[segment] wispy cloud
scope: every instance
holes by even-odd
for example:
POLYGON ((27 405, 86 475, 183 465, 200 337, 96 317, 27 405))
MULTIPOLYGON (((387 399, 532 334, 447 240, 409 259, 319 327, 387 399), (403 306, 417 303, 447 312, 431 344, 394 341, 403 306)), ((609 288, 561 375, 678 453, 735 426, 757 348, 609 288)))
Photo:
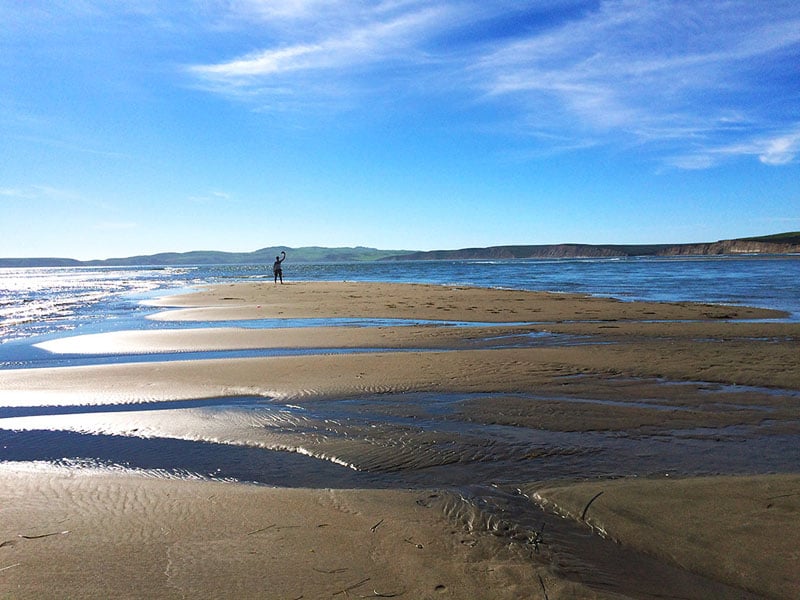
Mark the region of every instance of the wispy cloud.
POLYGON ((559 139, 562 148, 582 148, 599 142, 653 145, 680 168, 704 168, 734 156, 756 156, 763 164, 780 165, 793 161, 797 153, 796 107, 800 92, 796 69, 800 47, 800 11, 794 1, 770 1, 769 10, 748 0, 713 2, 606 0, 597 3, 578 0, 554 0, 546 6, 523 10, 513 3, 454 0, 432 4, 415 0, 385 0, 380 2, 303 0, 242 0, 229 4, 240 22, 268 28, 270 34, 262 48, 212 62, 188 66, 187 70, 205 89, 251 102, 259 110, 318 105, 329 107, 331 98, 348 98, 357 104, 375 101, 365 91, 379 90, 388 103, 400 87, 424 98, 426 94, 451 94, 504 111, 504 119, 516 121, 544 146, 548 138, 559 139), (496 35, 496 22, 505 16, 503 35, 496 35))
POLYGON ((764 140, 761 145, 764 147, 759 151, 759 160, 765 164, 776 165, 781 165, 791 163, 800 151, 800 125, 794 131, 770 139, 764 140))
POLYGON ((199 195, 192 195, 188 197, 189 201, 203 204, 225 202, 230 202, 234 198, 228 193, 217 190, 212 190, 207 193, 199 195))
POLYGON ((83 191, 46 184, 32 184, 13 187, 0 188, 0 201, 15 202, 37 207, 42 210, 47 210, 47 207, 67 206, 71 209, 89 208, 96 212, 100 211, 105 212, 115 210, 111 203, 88 196, 83 191))
MULTIPOLYGON (((388 11, 387 4, 403 4, 383 2, 356 13, 342 5, 340 13, 331 16, 336 27, 310 27, 311 34, 296 33, 279 39, 269 47, 218 63, 189 66, 187 70, 214 91, 253 101, 269 104, 276 98, 292 96, 302 102, 315 94, 321 97, 341 95, 347 81, 347 87, 368 87, 370 81, 379 82, 389 75, 385 73, 374 78, 361 76, 358 85, 351 80, 361 69, 394 67, 412 64, 424 59, 425 54, 418 45, 428 31, 436 29, 447 8, 426 6, 422 7, 413 6, 411 10, 388 11)), ((267 4, 250 2, 274 20, 282 18, 294 21, 308 19, 311 7, 316 8, 316 2, 267 4)), ((323 15, 330 12, 331 6, 327 4, 323 15)), ((314 23, 323 17, 316 15, 314 23)), ((305 27, 296 26, 303 33, 305 27)))
POLYGON ((0 188, 0 197, 12 199, 30 199, 36 197, 28 190, 17 188, 0 188))
MULTIPOLYGON (((230 8, 235 16, 246 19, 255 19, 271 23, 281 23, 314 20, 327 20, 332 17, 340 18, 353 14, 353 10, 364 11, 367 4, 359 0, 241 0, 229 4, 230 8)), ((372 4, 380 5, 380 2, 372 4)))
POLYGON ((28 185, 20 187, 6 188, 0 189, 0 196, 11 199, 53 201, 64 203, 78 202, 82 202, 82 196, 76 191, 67 189, 54 187, 49 185, 40 185, 28 185))
MULTIPOLYGON (((582 129, 629 135, 642 141, 708 141, 713 148, 715 134, 720 131, 731 134, 726 119, 732 112, 746 115, 743 119, 765 118, 763 114, 752 114, 765 108, 752 93, 760 84, 762 67, 774 53, 795 52, 800 41, 800 17, 797 10, 785 11, 766 11, 743 2, 724 3, 646 2, 606 1, 600 9, 547 32, 501 44, 475 65, 482 90, 490 97, 503 98, 538 116, 541 124, 549 122, 580 135, 582 129), (571 127, 565 122, 568 115, 574 120, 571 127)), ((782 152, 779 160, 785 160, 788 153, 782 152)), ((770 157, 763 162, 778 163, 770 157)))
POLYGON ((677 168, 690 169, 704 169, 715 166, 733 157, 756 157, 762 164, 776 166, 786 165, 795 162, 800 152, 800 122, 782 132, 765 135, 759 135, 750 139, 744 138, 732 143, 716 145, 707 144, 699 150, 671 157, 666 161, 677 168))

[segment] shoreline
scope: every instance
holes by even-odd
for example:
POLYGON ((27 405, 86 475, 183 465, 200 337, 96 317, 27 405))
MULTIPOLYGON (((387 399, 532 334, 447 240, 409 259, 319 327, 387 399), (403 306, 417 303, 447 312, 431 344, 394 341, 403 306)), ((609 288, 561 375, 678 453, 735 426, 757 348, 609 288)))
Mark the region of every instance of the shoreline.
MULTIPOLYGON (((659 436, 678 430, 734 428, 746 437, 800 436, 799 322, 749 322, 781 315, 777 311, 703 304, 625 303, 605 298, 492 289, 401 284, 295 283, 273 287, 272 282, 216 286, 200 293, 159 300, 160 305, 181 308, 160 313, 159 320, 290 318, 417 318, 481 323, 470 328, 444 325, 273 329, 200 329, 123 332, 62 338, 44 346, 55 352, 157 353, 240 348, 382 347, 377 353, 180 361, 0 371, 0 406, 125 404, 250 394, 305 406, 372 394, 395 396, 403 415, 419 409, 400 405, 408 392, 481 394, 459 404, 449 418, 481 426, 531 431, 608 433, 613 436, 659 436), (587 345, 536 346, 535 335, 590 337, 587 345), (485 345, 500 336, 504 347, 485 345)), ((33 473, 7 462, 0 471, 0 506, 5 507, 0 542, 0 595, 47 598, 49 589, 69 590, 69 595, 134 597, 136 589, 155 597, 276 591, 271 597, 327 597, 337 594, 403 594, 407 597, 495 598, 548 595, 549 599, 642 597, 648 570, 604 590, 589 571, 564 570, 562 541, 543 533, 540 557, 529 544, 491 535, 484 527, 467 527, 423 490, 302 490, 205 481, 155 480, 139 476, 52 469, 33 473), (98 563, 96 573, 78 569, 84 561, 98 563), (278 519, 293 526, 279 530, 278 519)), ((567 514, 580 527, 594 527, 627 546, 679 568, 679 575, 695 572, 721 582, 685 576, 685 593, 703 597, 703 586, 726 585, 783 599, 800 594, 800 556, 787 550, 776 553, 772 538, 800 539, 800 476, 791 473, 701 478, 610 478, 598 481, 519 480, 518 487, 537 502, 567 514), (586 520, 579 518, 588 498, 601 491, 586 520)), ((0 420, 0 426, 36 427, 38 417, 0 420)), ((336 451, 375 462, 360 444, 336 451)), ((243 422, 237 435, 257 435, 260 428, 243 422)), ((82 415, 58 419, 82 431, 82 415)), ((387 439, 386 456, 392 458, 394 441, 387 439)), ((319 452, 329 452, 330 442, 319 441, 319 452)), ((206 421, 186 421, 192 431, 206 421)))

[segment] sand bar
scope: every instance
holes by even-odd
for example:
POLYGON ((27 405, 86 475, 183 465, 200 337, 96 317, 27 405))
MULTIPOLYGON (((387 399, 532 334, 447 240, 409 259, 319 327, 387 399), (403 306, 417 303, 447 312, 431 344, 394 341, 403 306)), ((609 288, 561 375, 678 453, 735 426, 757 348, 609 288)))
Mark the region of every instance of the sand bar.
POLYGON ((218 285, 197 293, 163 298, 151 304, 163 307, 180 307, 184 309, 161 313, 153 318, 168 320, 216 320, 282 318, 368 318, 413 319, 488 322, 533 322, 610 320, 747 319, 779 318, 787 316, 784 312, 748 307, 682 303, 623 302, 613 299, 574 294, 561 294, 471 287, 410 284, 348 282, 293 282, 281 286, 268 283, 251 283, 218 285))

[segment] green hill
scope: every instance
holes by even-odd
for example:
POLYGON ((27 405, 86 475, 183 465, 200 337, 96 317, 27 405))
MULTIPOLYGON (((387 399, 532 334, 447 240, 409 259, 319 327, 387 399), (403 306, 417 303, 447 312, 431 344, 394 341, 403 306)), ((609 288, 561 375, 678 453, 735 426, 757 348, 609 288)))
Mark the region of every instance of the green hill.
POLYGON ((750 241, 771 243, 784 244, 800 244, 800 232, 786 232, 788 233, 783 233, 766 236, 746 238, 742 238, 742 241, 750 241))
POLYGON ((355 262, 374 261, 389 256, 402 256, 407 251, 389 250, 381 250, 363 247, 344 247, 336 248, 310 247, 292 248, 284 246, 273 246, 246 253, 211 251, 194 251, 182 253, 166 253, 100 260, 88 261, 82 264, 93 266, 122 266, 126 265, 157 266, 253 264, 271 264, 280 252, 285 251, 293 263, 355 262))
POLYGON ((418 252, 403 250, 382 250, 365 247, 347 247, 329 248, 316 246, 296 248, 281 246, 266 247, 252 252, 195 251, 179 253, 175 252, 98 260, 82 261, 66 258, 0 258, 0 267, 123 266, 170 266, 247 264, 268 265, 284 250, 292 263, 366 262, 382 260, 452 260, 485 259, 606 257, 771 254, 800 254, 800 232, 787 232, 774 235, 692 244, 608 245, 574 244, 539 245, 515 245, 418 252))

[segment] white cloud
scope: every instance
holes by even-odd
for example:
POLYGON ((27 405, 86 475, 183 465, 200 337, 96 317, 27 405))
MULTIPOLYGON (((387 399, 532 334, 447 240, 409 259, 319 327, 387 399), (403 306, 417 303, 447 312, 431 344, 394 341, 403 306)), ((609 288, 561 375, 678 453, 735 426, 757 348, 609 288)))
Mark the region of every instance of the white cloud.
POLYGON ((738 74, 747 67, 745 61, 800 43, 800 23, 797 19, 782 23, 759 23, 757 14, 741 16, 729 6, 667 2, 652 3, 620 1, 604 3, 602 9, 544 34, 502 44, 476 65, 487 94, 498 96, 515 94, 523 100, 544 93, 549 93, 586 125, 603 128, 622 127, 630 130, 672 123, 683 130, 688 122, 695 122, 699 128, 709 117, 714 118, 717 107, 701 102, 700 95, 709 93, 723 101, 728 91, 730 101, 735 101, 735 88, 744 84, 738 74))
POLYGON ((359 65, 395 60, 407 60, 422 32, 441 16, 442 10, 435 8, 428 8, 413 13, 396 16, 386 21, 372 21, 339 31, 334 35, 311 42, 292 43, 250 53, 226 62, 189 66, 189 72, 216 82, 227 82, 237 87, 266 80, 278 75, 302 71, 342 69, 359 65))
POLYGON ((253 54, 225 63, 203 66, 193 67, 192 70, 203 75, 219 78, 236 78, 249 76, 266 75, 311 67, 314 63, 313 58, 317 54, 317 66, 323 66, 318 63, 324 46, 319 45, 315 46, 298 46, 276 50, 268 50, 253 54))
POLYGON ((49 185, 41 185, 40 184, 14 188, 4 188, 0 189, 0 196, 11 198, 30 200, 47 200, 59 202, 79 202, 83 199, 80 194, 72 190, 54 187, 49 185))
POLYGON ((728 159, 735 157, 755 157, 765 165, 779 166, 794 163, 800 151, 800 124, 796 124, 783 132, 779 132, 768 135, 759 135, 737 141, 733 143, 715 145, 709 144, 705 147, 692 152, 670 158, 668 162, 675 167, 689 169, 703 169, 715 166, 728 159))
POLYGON ((592 10, 577 0, 559 0, 531 15, 514 3, 454 0, 432 4, 418 0, 350 1, 241 0, 227 4, 238 19, 268 26, 265 46, 226 60, 190 66, 187 71, 208 90, 251 103, 257 110, 320 107, 334 111, 333 98, 351 98, 356 105, 374 100, 365 91, 377 91, 389 103, 400 89, 419 95, 448 93, 506 111, 505 118, 524 124, 542 141, 548 131, 566 142, 561 146, 578 148, 599 142, 662 145, 664 154, 681 157, 670 161, 684 168, 706 168, 736 153, 732 149, 741 144, 766 165, 787 164, 798 150, 796 137, 777 136, 753 154, 754 132, 785 127, 785 114, 800 91, 797 85, 781 97, 769 97, 770 77, 791 81, 800 43, 800 10, 793 1, 774 0, 768 10, 747 0, 716 2, 605 0, 592 10), (493 35, 492 21, 518 14, 521 20, 500 36, 493 35))
POLYGON ((782 165, 792 163, 800 150, 800 127, 796 131, 769 139, 763 142, 763 149, 759 154, 759 158, 762 163, 772 165, 782 165))
POLYGON ((666 162, 670 165, 679 169, 688 170, 704 170, 718 165, 720 161, 718 154, 706 152, 707 153, 690 154, 668 158, 666 162))
POLYGON ((228 193, 216 190, 212 190, 202 195, 197 195, 189 196, 188 200, 199 203, 207 203, 228 202, 232 201, 232 196, 228 193))
POLYGON ((540 34, 501 43, 475 65, 477 86, 491 98, 501 99, 531 114, 540 128, 549 124, 578 138, 603 132, 610 141, 620 139, 695 149, 669 161, 680 168, 707 168, 733 155, 755 155, 767 165, 787 164, 797 152, 797 137, 793 134, 752 142, 754 123, 761 129, 784 125, 779 107, 792 105, 791 96, 766 99, 761 81, 765 73, 774 74, 782 63, 771 57, 796 54, 800 38, 800 20, 797 7, 789 3, 776 3, 767 11, 746 2, 708 3, 665 2, 651 3, 621 0, 604 2, 599 10, 540 34))
POLYGON ((295 20, 306 19, 315 15, 337 9, 341 11, 346 11, 346 7, 341 6, 344 3, 333 0, 239 0, 231 3, 231 8, 234 12, 249 16, 254 16, 268 21, 277 20, 295 20))

